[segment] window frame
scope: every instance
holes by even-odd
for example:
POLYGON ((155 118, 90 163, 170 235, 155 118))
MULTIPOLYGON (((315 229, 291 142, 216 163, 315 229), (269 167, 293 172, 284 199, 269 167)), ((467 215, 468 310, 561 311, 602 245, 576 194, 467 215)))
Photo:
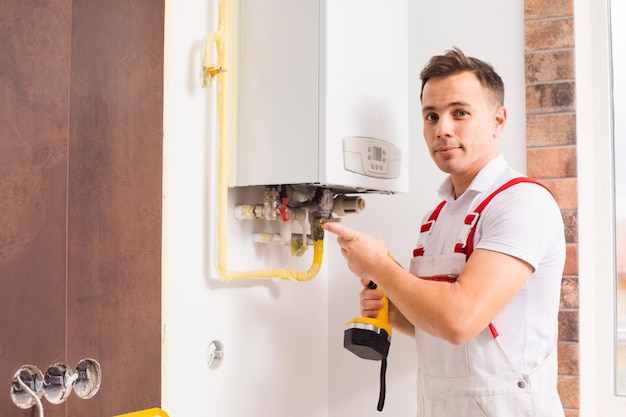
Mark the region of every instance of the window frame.
POLYGON ((616 293, 613 152, 613 136, 609 1, 574 0, 576 60, 576 100, 578 171, 578 228, 579 234, 578 253, 580 308, 579 322, 580 348, 580 413, 581 417, 601 415, 618 417, 626 408, 626 397, 615 395, 615 297, 616 293))

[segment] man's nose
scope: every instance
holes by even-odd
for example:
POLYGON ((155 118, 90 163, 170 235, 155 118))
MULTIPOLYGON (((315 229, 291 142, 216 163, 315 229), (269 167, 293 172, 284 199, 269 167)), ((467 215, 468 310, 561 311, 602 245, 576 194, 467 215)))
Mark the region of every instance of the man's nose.
POLYGON ((451 118, 446 116, 440 116, 436 128, 436 134, 438 138, 451 136, 453 130, 453 126, 451 118))

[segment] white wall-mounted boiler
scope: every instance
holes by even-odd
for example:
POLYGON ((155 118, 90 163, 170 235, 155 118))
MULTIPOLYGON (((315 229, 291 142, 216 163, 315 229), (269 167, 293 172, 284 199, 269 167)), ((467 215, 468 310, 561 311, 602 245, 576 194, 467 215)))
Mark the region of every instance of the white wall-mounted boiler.
POLYGON ((232 160, 229 183, 230 187, 276 184, 304 184, 327 187, 339 192, 368 192, 391 193, 408 191, 408 55, 407 0, 239 0, 237 10, 236 50, 233 57, 236 61, 237 73, 233 81, 232 160))
POLYGON ((210 213, 217 213, 217 273, 224 280, 259 278, 281 278, 299 281, 309 280, 319 272, 323 255, 324 224, 348 213, 360 212, 365 206, 361 193, 395 193, 408 191, 408 53, 407 0, 220 0, 218 30, 209 34, 205 49, 202 85, 206 87, 217 84, 216 103, 219 141, 217 156, 217 208, 210 213), (312 245, 313 259, 307 271, 293 264, 312 245), (227 267, 233 263, 247 265, 237 271, 227 267), (217 60, 213 64, 211 46, 215 45, 217 60), (227 251, 228 242, 238 251, 227 251), (288 261, 284 256, 285 250, 292 256, 288 261), (240 220, 259 220, 253 224, 240 220))

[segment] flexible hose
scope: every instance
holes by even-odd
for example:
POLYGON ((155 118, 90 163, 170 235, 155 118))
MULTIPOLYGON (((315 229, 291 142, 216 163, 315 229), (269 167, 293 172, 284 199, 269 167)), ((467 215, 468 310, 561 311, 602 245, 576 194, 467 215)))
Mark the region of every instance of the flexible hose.
POLYGON ((21 375, 17 374, 16 377, 17 381, 19 385, 27 394, 31 396, 35 403, 38 409, 39 413, 39 417, 44 417, 44 411, 42 402, 38 395, 26 384, 25 384, 21 378, 21 375))
POLYGON ((314 242, 314 248, 313 261, 310 267, 307 271, 299 271, 279 268, 245 271, 238 272, 234 271, 227 271, 225 263, 218 263, 218 272, 222 278, 229 281, 255 278, 256 279, 263 279, 280 278, 299 282, 308 281, 315 277, 318 273, 321 267, 323 252, 323 240, 318 240, 314 242))

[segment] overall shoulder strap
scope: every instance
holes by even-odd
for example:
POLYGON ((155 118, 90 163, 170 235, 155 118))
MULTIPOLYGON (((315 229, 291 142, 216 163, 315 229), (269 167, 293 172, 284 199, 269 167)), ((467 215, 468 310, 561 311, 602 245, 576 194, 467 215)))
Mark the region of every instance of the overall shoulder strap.
POLYGON ((550 190, 543 184, 529 177, 516 177, 507 182, 494 191, 479 204, 474 211, 467 215, 464 222, 465 226, 460 235, 455 248, 455 252, 465 253, 468 259, 473 250, 473 240, 476 227, 480 214, 492 200, 496 196, 503 191, 519 183, 531 183, 536 184, 544 188, 552 194, 550 190))
MULTIPOLYGON (((465 223, 468 229, 467 237, 458 242, 455 248, 455 252, 462 252, 466 254, 466 260, 470 256, 473 251, 473 243, 476 226, 480 214, 496 195, 514 185, 521 183, 533 183, 543 187, 552 194, 550 190, 546 186, 531 178, 527 177, 517 177, 507 182, 493 192, 478 205, 474 211, 466 216, 465 223)), ((493 323, 490 323, 488 327, 494 339, 498 337, 498 333, 493 323)))
POLYGON ((429 217, 426 223, 422 224, 420 229, 420 233, 417 246, 413 252, 413 256, 423 256, 426 242, 431 232, 433 226, 441 211, 441 210, 446 203, 445 199, 435 208, 429 217))

